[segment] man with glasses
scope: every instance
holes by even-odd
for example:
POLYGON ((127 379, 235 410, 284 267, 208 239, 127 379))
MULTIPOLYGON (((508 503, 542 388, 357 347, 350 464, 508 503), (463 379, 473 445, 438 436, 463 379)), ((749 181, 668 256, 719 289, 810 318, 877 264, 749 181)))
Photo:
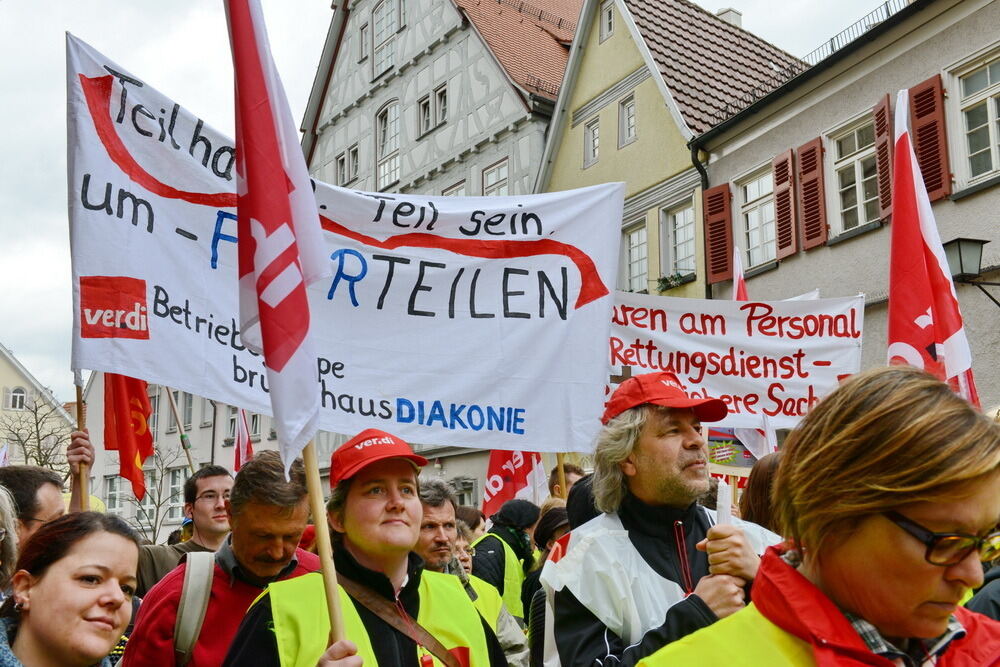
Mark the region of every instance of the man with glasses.
POLYGON ((184 484, 184 516, 193 521, 193 531, 190 540, 171 545, 147 545, 142 548, 139 555, 137 596, 142 597, 169 572, 177 566, 183 556, 188 553, 206 551, 214 552, 220 548, 230 531, 229 519, 226 512, 226 506, 234 481, 229 471, 222 466, 212 465, 199 469, 184 484))

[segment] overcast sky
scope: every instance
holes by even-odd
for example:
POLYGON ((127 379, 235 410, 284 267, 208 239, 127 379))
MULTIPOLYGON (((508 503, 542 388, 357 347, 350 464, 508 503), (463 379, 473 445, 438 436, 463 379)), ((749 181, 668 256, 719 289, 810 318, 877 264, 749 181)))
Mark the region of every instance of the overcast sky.
MULTIPOLYGON (((222 0, 0 0, 0 41, 4 63, 0 75, 0 178, 0 341, 35 375, 63 401, 74 399, 69 365, 72 313, 66 194, 65 31, 73 34, 228 135, 233 135, 232 68, 222 0)), ((742 12, 743 26, 797 56, 802 56, 882 3, 875 0, 801 0, 783 4, 777 13, 771 0, 702 0, 699 4, 712 11, 731 6, 742 12)), ((273 53, 296 119, 301 121, 331 15, 330 0, 262 0, 273 53)))

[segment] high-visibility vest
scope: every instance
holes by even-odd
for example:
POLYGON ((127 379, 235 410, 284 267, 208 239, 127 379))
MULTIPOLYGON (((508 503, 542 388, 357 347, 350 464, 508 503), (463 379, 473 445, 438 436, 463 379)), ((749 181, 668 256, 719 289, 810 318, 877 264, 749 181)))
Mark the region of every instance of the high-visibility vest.
POLYGON ((477 595, 477 599, 472 601, 473 603, 482 616, 488 623, 492 630, 496 631, 498 618, 503 606, 503 602, 496 588, 487 582, 473 575, 469 575, 469 584, 477 595))
POLYGON ((499 541, 503 548, 505 561, 504 574, 504 587, 501 596, 504 604, 512 615, 519 620, 523 620, 525 615, 521 598, 521 590, 525 577, 522 564, 506 541, 496 534, 486 532, 470 545, 474 547, 487 537, 492 537, 499 541))
MULTIPOLYGON (((328 646, 330 625, 322 574, 317 572, 270 584, 265 594, 270 598, 274 630, 280 663, 284 667, 314 667, 328 646)), ((468 649, 470 667, 489 667, 490 663, 486 637, 479 614, 456 576, 428 571, 423 571, 418 589, 420 603, 416 621, 441 643, 447 651, 461 646, 468 649)), ((378 666, 369 635, 353 602, 343 589, 338 587, 344 620, 346 638, 355 643, 366 666, 378 666)), ((429 653, 423 647, 417 646, 418 660, 429 653)), ((442 667, 442 663, 433 657, 433 665, 442 667)))

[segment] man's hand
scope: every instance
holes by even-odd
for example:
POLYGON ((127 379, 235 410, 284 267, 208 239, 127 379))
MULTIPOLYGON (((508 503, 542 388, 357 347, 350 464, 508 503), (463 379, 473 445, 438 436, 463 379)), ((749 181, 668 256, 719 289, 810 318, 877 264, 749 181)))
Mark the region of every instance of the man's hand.
POLYGON ((75 431, 71 433, 71 440, 66 453, 67 459, 73 474, 77 474, 80 469, 80 465, 92 466, 95 458, 94 448, 89 438, 89 431, 85 429, 84 431, 75 431))
POLYGON ((720 619, 737 612, 745 606, 744 580, 728 575, 722 574, 718 575, 708 575, 700 579, 693 593, 699 597, 720 619))
POLYGON ((357 655, 357 646, 352 642, 348 640, 340 640, 331 645, 320 658, 317 667, 361 667, 363 664, 363 659, 357 655))
POLYGON ((725 574, 740 578, 748 582, 754 580, 760 561, 759 557, 753 550, 748 539, 741 528, 735 525, 713 525, 707 532, 707 537, 697 544, 698 549, 707 552, 710 573, 714 575, 719 574, 725 574))

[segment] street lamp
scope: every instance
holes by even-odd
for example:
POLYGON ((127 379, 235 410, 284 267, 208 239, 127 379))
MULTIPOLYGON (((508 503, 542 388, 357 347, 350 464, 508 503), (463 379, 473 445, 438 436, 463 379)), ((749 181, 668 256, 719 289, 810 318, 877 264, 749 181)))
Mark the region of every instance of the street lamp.
POLYGON ((1000 302, 985 289, 984 285, 1000 286, 1000 282, 993 282, 974 280, 982 274, 982 247, 990 241, 979 239, 972 239, 960 237, 943 244, 943 246, 950 271, 955 282, 975 285, 1000 308, 1000 302))

